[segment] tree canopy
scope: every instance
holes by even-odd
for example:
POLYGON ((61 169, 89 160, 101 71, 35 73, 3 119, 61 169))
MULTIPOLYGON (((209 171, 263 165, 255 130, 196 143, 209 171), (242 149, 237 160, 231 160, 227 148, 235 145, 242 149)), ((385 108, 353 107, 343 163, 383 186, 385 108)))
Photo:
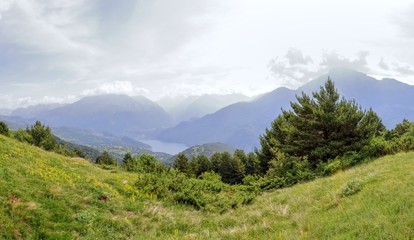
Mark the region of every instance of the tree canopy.
POLYGON ((52 133, 50 127, 43 125, 40 121, 36 121, 35 124, 32 125, 25 130, 31 135, 29 136, 31 136, 29 140, 30 143, 36 146, 44 148, 46 150, 52 150, 58 145, 56 139, 52 133))
POLYGON ((101 155, 97 157, 95 163, 98 164, 113 165, 117 165, 116 160, 112 157, 111 157, 107 151, 104 151, 101 155))
POLYGON ((282 110, 282 113, 273 121, 270 129, 266 129, 265 134, 260 137, 261 149, 258 154, 262 168, 266 170, 270 161, 276 158, 279 151, 291 156, 302 157, 306 157, 312 166, 316 166, 319 161, 324 162, 351 151, 359 151, 363 146, 367 144, 372 137, 378 135, 384 127, 380 119, 372 109, 364 110, 353 100, 346 100, 340 96, 332 80, 328 78, 323 87, 321 87, 319 92, 314 92, 311 97, 304 93, 300 96, 296 96, 297 102, 291 102, 291 110, 282 110))
POLYGON ((1 121, 0 122, 0 134, 7 136, 11 135, 10 134, 10 131, 8 125, 5 123, 1 121))

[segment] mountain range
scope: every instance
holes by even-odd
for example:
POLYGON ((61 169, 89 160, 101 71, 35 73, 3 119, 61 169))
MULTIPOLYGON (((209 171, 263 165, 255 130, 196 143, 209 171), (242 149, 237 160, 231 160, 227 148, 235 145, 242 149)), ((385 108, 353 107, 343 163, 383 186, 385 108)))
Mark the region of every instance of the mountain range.
POLYGON ((100 138, 103 142, 107 141, 107 145, 129 145, 148 150, 148 146, 135 140, 140 139, 152 139, 166 142, 181 143, 191 146, 214 142, 224 143, 246 151, 250 151, 259 146, 259 137, 277 116, 281 113, 281 109, 290 109, 290 102, 295 100, 295 96, 304 92, 308 94, 318 90, 330 76, 340 94, 347 99, 354 99, 364 109, 372 108, 382 119, 384 124, 389 128, 393 127, 404 119, 414 121, 414 86, 406 84, 390 78, 378 80, 363 73, 347 69, 337 68, 311 81, 296 90, 281 87, 251 99, 239 94, 194 96, 175 101, 166 100, 159 102, 167 111, 156 103, 142 96, 131 97, 126 95, 104 95, 85 97, 74 103, 65 105, 43 105, 14 110, 10 116, 2 117, 10 122, 13 127, 22 126, 23 121, 29 124, 36 120, 40 120, 56 129, 61 129, 60 136, 68 140, 75 136, 86 141, 90 140, 96 142, 95 136, 87 131, 81 132, 85 129, 102 134, 117 136, 116 144, 109 138, 100 138), (180 121, 174 125, 180 119, 191 119, 187 121, 180 121), (122 140, 124 136, 130 137, 122 140))
POLYGON ((195 120, 180 123, 174 127, 164 130, 158 134, 158 138, 164 141, 171 141, 194 145, 209 142, 220 142, 228 144, 235 147, 250 151, 259 146, 259 137, 277 116, 281 113, 281 109, 290 109, 290 102, 295 100, 295 96, 299 95, 303 92, 309 94, 320 89, 329 76, 334 81, 339 93, 347 99, 354 99, 364 109, 372 108, 383 119, 383 123, 389 128, 392 128, 399 122, 406 118, 410 120, 414 120, 414 86, 403 83, 393 79, 386 79, 378 80, 367 75, 359 72, 347 69, 333 69, 328 73, 314 80, 295 90, 282 87, 274 90, 250 102, 235 103, 216 112, 195 120))
POLYGON ((141 96, 135 98, 125 95, 97 95, 83 98, 76 102, 44 112, 40 112, 33 117, 38 119, 53 127, 71 127, 109 133, 113 135, 122 136, 131 136, 136 137, 161 128, 167 127, 172 125, 172 118, 160 106, 146 98, 141 96))

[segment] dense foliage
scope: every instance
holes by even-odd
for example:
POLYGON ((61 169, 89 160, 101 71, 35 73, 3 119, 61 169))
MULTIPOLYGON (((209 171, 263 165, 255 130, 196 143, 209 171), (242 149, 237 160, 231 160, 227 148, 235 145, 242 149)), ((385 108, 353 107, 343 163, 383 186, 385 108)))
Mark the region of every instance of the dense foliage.
POLYGON ((325 162, 352 151, 360 151, 374 136, 378 136, 380 131, 385 130, 380 119, 371 109, 367 111, 362 111, 358 105, 353 101, 348 101, 343 98, 341 99, 332 81, 329 78, 324 87, 321 87, 320 92, 313 92, 313 99, 304 93, 300 96, 297 96, 297 102, 292 102, 291 105, 292 110, 287 111, 283 110, 281 115, 272 123, 271 129, 267 129, 265 134, 261 136, 260 141, 262 148, 259 152, 259 158, 264 169, 268 168, 268 163, 272 160, 277 159, 277 153, 280 151, 290 156, 295 156, 301 158, 306 157, 310 165, 314 168, 321 162, 325 162))
POLYGON ((10 131, 9 128, 6 123, 2 122, 1 120, 0 122, 0 134, 3 135, 8 136, 10 135, 10 131))
POLYGON ((111 165, 115 165, 117 164, 115 158, 111 157, 107 151, 104 151, 101 155, 96 158, 95 163, 98 164, 111 165))
POLYGON ((26 132, 28 132, 30 136, 29 141, 29 143, 42 148, 46 150, 51 150, 55 148, 57 144, 57 142, 51 131, 50 127, 43 125, 40 121, 36 121, 35 124, 31 125, 31 126, 26 128, 26 132))

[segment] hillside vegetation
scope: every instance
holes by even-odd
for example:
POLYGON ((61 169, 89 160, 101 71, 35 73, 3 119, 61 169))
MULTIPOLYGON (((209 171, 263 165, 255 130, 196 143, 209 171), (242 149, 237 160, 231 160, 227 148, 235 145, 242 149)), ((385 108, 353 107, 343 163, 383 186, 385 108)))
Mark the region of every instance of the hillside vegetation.
POLYGON ((414 156, 413 152, 387 156, 326 178, 321 178, 311 182, 265 193, 255 198, 251 204, 226 211, 222 213, 196 210, 188 206, 178 205, 168 201, 161 201, 135 187, 140 174, 136 173, 129 173, 117 168, 100 167, 78 158, 67 158, 0 135, 0 238, 13 239, 71 239, 75 238, 92 239, 186 239, 301 239, 409 239, 414 237, 414 177, 413 170, 414 156))

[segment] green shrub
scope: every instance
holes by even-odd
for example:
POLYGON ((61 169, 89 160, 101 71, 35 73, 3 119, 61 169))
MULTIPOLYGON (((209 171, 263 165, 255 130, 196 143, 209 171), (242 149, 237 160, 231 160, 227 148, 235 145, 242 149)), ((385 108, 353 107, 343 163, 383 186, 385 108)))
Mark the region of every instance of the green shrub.
MULTIPOLYGON (((283 186, 281 187, 291 186, 295 184, 300 182, 304 182, 315 178, 316 176, 315 172, 306 157, 302 158, 292 156, 288 156, 284 154, 279 154, 277 159, 273 159, 270 163, 270 167, 266 174, 266 178, 271 179, 275 178, 275 177, 283 179, 283 186)), ((277 180, 275 185, 279 185, 280 181, 281 180, 277 180)))
POLYGON ((361 191, 362 187, 363 187, 363 183, 359 180, 352 180, 348 182, 347 183, 340 191, 339 194, 340 197, 347 197, 355 194, 361 191))
POLYGON ((231 208, 234 208, 240 205, 251 203, 258 193, 250 187, 225 184, 220 180, 221 178, 218 174, 211 172, 207 172, 200 175, 199 178, 188 178, 185 174, 173 169, 160 173, 156 174, 152 173, 147 173, 139 174, 135 186, 141 191, 161 199, 169 201, 176 204, 181 204, 191 206, 198 210, 219 212, 223 212, 231 208))
POLYGON ((28 132, 24 130, 19 128, 19 129, 14 132, 13 131, 12 137, 17 140, 21 142, 30 143, 32 142, 32 137, 28 132))
POLYGON ((402 151, 408 152, 409 151, 414 150, 414 136, 411 136, 407 134, 408 135, 404 135, 400 138, 399 139, 399 150, 402 151))
POLYGON ((332 160, 328 160, 327 162, 320 162, 317 166, 317 171, 319 175, 326 176, 330 175, 336 172, 342 168, 342 164, 340 156, 332 160))
POLYGON ((392 152, 390 146, 390 142, 385 140, 383 137, 375 137, 370 140, 369 144, 365 146, 362 150, 363 153, 366 154, 367 157, 378 157, 383 156, 392 152))

